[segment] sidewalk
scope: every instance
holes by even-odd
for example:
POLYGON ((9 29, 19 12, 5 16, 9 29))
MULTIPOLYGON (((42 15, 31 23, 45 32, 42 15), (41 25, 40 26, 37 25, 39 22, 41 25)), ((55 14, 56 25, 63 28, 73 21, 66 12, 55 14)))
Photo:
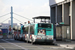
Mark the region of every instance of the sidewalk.
POLYGON ((75 49, 75 41, 66 42, 62 41, 56 41, 56 43, 57 45, 62 47, 71 49, 75 49))

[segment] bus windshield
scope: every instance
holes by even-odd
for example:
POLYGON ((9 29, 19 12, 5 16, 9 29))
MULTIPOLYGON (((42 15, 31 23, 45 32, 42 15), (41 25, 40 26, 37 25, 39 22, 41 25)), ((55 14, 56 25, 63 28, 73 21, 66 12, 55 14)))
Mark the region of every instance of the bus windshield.
POLYGON ((38 24, 38 27, 47 28, 51 28, 51 24, 38 24))

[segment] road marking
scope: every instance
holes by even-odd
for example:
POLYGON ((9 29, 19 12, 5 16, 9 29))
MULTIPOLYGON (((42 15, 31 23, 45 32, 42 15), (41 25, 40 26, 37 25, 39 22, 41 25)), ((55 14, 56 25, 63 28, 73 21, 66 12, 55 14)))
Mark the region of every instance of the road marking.
POLYGON ((2 46, 0 44, 0 47, 4 49, 5 50, 7 50, 2 46))
MULTIPOLYGON (((23 49, 27 50, 29 50, 25 48, 16 44, 15 44, 3 39, 0 39, 10 44, 14 45, 23 49)), ((60 48, 61 47, 48 47, 48 49, 66 49, 64 47, 60 48)), ((46 49, 40 46, 37 46, 33 45, 39 49, 46 49)), ((13 40, 13 39, 12 38, 12 40, 13 40)))
POLYGON ((11 39, 9 40, 13 40, 15 39, 11 39))
MULTIPOLYGON (((4 39, 7 40, 15 40, 13 39, 4 39)), ((1 40, 3 40, 2 38, 1 40)))
POLYGON ((50 49, 64 49, 66 48, 60 47, 62 48, 58 47, 50 47, 50 49))
POLYGON ((23 49, 28 50, 28 49, 18 45, 10 42, 2 39, 4 41, 10 44, 14 45, 23 49))

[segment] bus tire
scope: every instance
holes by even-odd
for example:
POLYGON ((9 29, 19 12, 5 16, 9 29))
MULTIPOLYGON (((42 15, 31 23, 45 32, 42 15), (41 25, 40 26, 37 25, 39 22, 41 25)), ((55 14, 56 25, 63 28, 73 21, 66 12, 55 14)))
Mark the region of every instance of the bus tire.
POLYGON ((16 41, 15 35, 14 38, 16 41))
POLYGON ((32 40, 31 44, 33 45, 34 43, 32 40))
POLYGON ((26 40, 23 41, 26 42, 26 40))
POLYGON ((31 44, 33 45, 34 43, 32 38, 31 44))
POLYGON ((28 43, 29 43, 28 39, 27 42, 28 43))
POLYGON ((19 42, 21 40, 19 36, 19 42))

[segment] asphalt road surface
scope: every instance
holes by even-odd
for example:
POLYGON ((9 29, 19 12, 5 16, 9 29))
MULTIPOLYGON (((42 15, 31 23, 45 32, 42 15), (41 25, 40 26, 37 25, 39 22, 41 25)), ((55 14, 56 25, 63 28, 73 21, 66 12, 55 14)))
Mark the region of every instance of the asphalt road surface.
POLYGON ((67 49, 56 45, 52 45, 42 44, 36 44, 32 45, 31 43, 27 43, 23 41, 19 41, 12 39, 0 39, 0 50, 69 50, 71 49, 67 49))

